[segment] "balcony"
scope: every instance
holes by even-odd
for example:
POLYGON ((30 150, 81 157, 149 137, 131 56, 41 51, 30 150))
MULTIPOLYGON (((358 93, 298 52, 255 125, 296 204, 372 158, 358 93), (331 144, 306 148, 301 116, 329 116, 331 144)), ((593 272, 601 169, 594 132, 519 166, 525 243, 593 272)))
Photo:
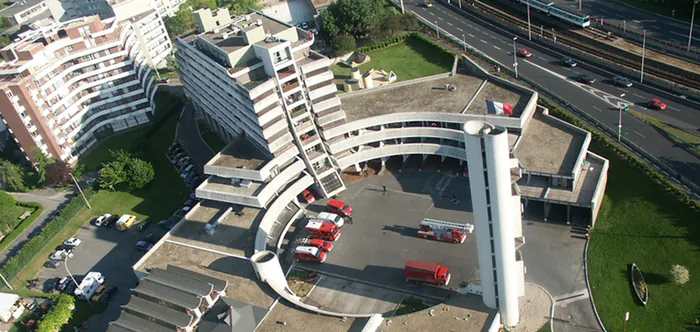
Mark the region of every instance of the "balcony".
POLYGON ((298 134, 298 132, 303 132, 313 127, 312 121, 311 121, 307 119, 306 121, 299 123, 295 123, 295 130, 298 134))
POLYGON ((305 105, 302 105, 302 106, 296 109, 292 110, 290 114, 291 114, 292 119, 296 119, 299 116, 307 113, 307 110, 305 105))
POLYGON ((302 144, 304 147, 313 146, 320 143, 321 142, 320 138, 318 134, 314 132, 312 135, 308 134, 306 134, 302 135, 301 140, 302 144))
POLYGON ((300 85, 299 81, 295 81, 293 82, 284 84, 283 86, 282 84, 282 89, 285 94, 289 93, 295 89, 300 87, 300 85))

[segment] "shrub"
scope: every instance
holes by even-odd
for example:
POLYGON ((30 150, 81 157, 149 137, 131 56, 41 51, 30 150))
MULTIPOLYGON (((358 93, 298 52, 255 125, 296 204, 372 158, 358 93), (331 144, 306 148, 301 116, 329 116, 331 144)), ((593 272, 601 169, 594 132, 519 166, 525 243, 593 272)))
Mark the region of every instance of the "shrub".
POLYGON ((690 273, 688 269, 684 266, 675 264, 677 265, 673 265, 670 271, 672 276, 672 280, 675 284, 682 285, 686 283, 690 280, 690 273))
POLYGON ((350 52, 356 48, 356 41, 354 37, 350 35, 340 35, 333 40, 333 45, 335 54, 339 56, 350 52))
POLYGON ((75 307, 75 298, 65 294, 60 294, 53 297, 57 304, 39 321, 37 329, 38 332, 52 332, 59 331, 63 325, 65 325, 72 316, 73 310, 75 307))

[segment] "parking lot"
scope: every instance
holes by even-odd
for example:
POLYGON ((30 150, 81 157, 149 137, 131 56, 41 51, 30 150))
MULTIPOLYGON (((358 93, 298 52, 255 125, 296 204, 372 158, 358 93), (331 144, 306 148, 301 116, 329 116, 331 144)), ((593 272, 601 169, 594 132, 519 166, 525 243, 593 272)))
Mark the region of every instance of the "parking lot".
POLYGON ((118 231, 115 227, 107 228, 94 226, 92 222, 81 228, 75 236, 82 241, 79 246, 74 249, 74 256, 55 269, 49 268, 42 268, 37 277, 46 290, 49 283, 67 275, 66 266, 79 283, 83 275, 91 271, 101 272, 105 278, 105 286, 117 286, 119 290, 115 293, 104 314, 90 318, 90 331, 106 331, 109 322, 118 318, 120 310, 120 306, 127 303, 130 295, 129 289, 134 288, 137 281, 131 267, 145 252, 136 249, 136 243, 144 239, 147 235, 152 233, 158 238, 166 233, 155 225, 151 225, 142 233, 138 232, 135 225, 125 232, 118 231))
MULTIPOLYGON (((407 260, 420 260, 437 262, 451 268, 453 278, 448 288, 457 290, 460 281, 475 282, 479 280, 475 237, 472 233, 462 245, 419 238, 417 233, 420 222, 424 217, 461 223, 473 223, 472 211, 467 178, 438 173, 412 172, 370 178, 351 185, 337 198, 353 206, 353 223, 342 226, 342 237, 334 243, 335 247, 324 264, 297 263, 304 267, 350 278, 398 288, 416 293, 440 296, 446 295, 445 288, 408 284, 402 273, 407 260), (382 185, 387 187, 387 194, 383 193, 382 185), (458 201, 453 202, 453 192, 458 201)), ((306 207, 311 213, 325 210, 325 200, 306 207)))

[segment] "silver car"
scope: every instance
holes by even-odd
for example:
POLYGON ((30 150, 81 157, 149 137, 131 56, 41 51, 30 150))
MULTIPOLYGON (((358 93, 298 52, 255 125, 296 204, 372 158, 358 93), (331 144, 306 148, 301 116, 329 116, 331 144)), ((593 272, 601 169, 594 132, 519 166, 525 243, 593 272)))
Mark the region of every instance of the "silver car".
POLYGON ((624 77, 619 76, 615 76, 613 79, 614 84, 618 86, 628 87, 632 87, 633 85, 633 83, 628 79, 624 77))

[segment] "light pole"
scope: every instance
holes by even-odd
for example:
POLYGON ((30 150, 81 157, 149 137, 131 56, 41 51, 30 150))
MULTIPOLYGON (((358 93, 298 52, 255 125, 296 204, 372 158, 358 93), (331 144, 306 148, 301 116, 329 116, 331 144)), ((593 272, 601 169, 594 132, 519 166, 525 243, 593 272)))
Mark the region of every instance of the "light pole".
POLYGON ((699 1, 694 1, 693 6, 693 8, 691 18, 691 22, 689 35, 687 51, 690 52, 690 49, 692 40, 692 36, 694 21, 695 8, 699 1))
POLYGON ((623 326, 623 332, 627 331, 626 330, 626 326, 629 319, 629 312, 626 312, 625 317, 624 323, 623 326))
POLYGON ((623 20, 623 30, 625 34, 626 32, 626 20, 623 20))
POLYGON ((645 42, 646 30, 643 30, 643 42, 642 55, 641 70, 640 83, 643 83, 644 73, 645 52, 645 42))
POLYGON ((578 11, 581 11, 582 9, 582 0, 579 0, 579 4, 578 11))
MULTIPOLYGON (((623 103, 618 102, 619 109, 619 113, 618 132, 618 142, 621 142, 622 122, 622 115, 623 103)), ((626 94, 625 95, 624 93, 620 95, 620 98, 623 98, 626 94)))
POLYGON ((77 287, 79 285, 72 274, 68 269, 67 262, 68 264, 68 256, 66 256, 64 262, 64 266, 67 273, 73 281, 77 287))
POLYGON ((531 32, 531 27, 530 10, 530 0, 528 0, 527 3, 527 8, 528 26, 528 39, 530 40, 532 39, 531 32))
POLYGON ((459 0, 458 4, 459 2, 459 8, 461 9, 462 8, 461 1, 462 0, 459 0))
POLYGON ((2 279, 5 284, 10 290, 14 290, 12 286, 9 283, 4 277, 4 275, 3 277, 1 273, 0 275, 0 279, 1 277, 2 279))
POLYGON ((517 68, 518 64, 517 62, 516 47, 516 42, 518 38, 517 36, 513 38, 513 50, 514 64, 513 64, 516 80, 518 77, 518 72, 517 68))
POLYGON ((439 33, 439 29, 437 21, 435 21, 436 32, 437 34, 437 39, 441 38, 440 37, 439 33))
POLYGON ((79 184, 71 172, 70 175, 74 182, 84 201, 89 209, 92 210, 92 208, 90 204, 86 198, 82 190, 79 185, 79 184))
POLYGON ((400 1, 401 9, 402 14, 405 14, 404 5, 403 0, 400 1))
POLYGON ((465 36, 463 33, 462 35, 463 44, 464 48, 464 52, 466 53, 467 47, 465 36))

